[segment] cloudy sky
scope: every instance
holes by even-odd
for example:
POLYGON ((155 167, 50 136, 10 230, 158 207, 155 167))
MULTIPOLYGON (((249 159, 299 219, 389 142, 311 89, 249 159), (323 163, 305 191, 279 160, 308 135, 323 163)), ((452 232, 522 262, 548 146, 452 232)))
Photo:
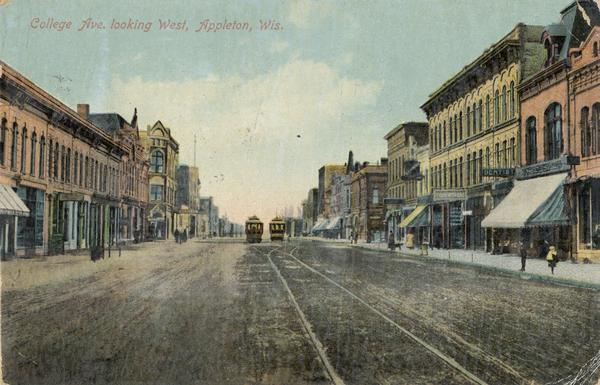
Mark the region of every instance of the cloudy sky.
POLYGON ((298 207, 309 188, 317 186, 317 169, 324 163, 344 163, 351 148, 359 160, 375 161, 386 154, 385 134, 402 121, 426 119, 419 107, 433 90, 520 22, 543 25, 558 21, 560 10, 570 3, 566 0, 503 0, 291 1, 248 0, 232 1, 89 1, 40 1, 11 0, 0 8, 0 58, 74 109, 77 103, 90 103, 92 112, 117 111, 129 120, 136 106, 142 128, 160 119, 180 143, 180 163, 193 164, 193 136, 197 134, 197 165, 201 171, 202 195, 213 195, 222 212, 240 222, 253 213, 267 219, 287 207, 298 207), (248 22, 252 31, 194 32, 207 19, 211 22, 248 22), (112 22, 152 23, 150 30, 112 30, 112 22), (71 21, 71 28, 61 31, 38 28, 41 21, 71 21), (159 29, 159 19, 186 23, 187 31, 167 31, 159 29), (88 17, 95 24, 101 22, 105 29, 78 29, 88 17), (279 30, 260 30, 260 20, 279 23, 279 30))

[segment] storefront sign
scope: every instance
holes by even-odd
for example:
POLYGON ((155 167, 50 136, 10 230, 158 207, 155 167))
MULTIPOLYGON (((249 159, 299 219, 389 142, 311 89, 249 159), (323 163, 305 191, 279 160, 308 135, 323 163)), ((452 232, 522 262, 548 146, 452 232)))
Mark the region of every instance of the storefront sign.
POLYGON ((559 158, 517 168, 515 173, 516 179, 525 179, 552 174, 569 171, 572 164, 578 164, 579 160, 578 157, 572 156, 566 156, 564 155, 559 158))
POLYGON ((434 190, 433 195, 433 200, 437 202, 444 201, 455 201, 462 200, 466 199, 466 194, 465 190, 461 189, 454 189, 450 190, 434 190))
POLYGON ((473 211, 471 210, 465 210, 467 211, 463 211, 462 214, 464 216, 471 216, 473 215, 473 211))
POLYGON ((515 168, 485 168, 481 169, 481 176, 488 177, 509 177, 513 176, 515 172, 515 168))

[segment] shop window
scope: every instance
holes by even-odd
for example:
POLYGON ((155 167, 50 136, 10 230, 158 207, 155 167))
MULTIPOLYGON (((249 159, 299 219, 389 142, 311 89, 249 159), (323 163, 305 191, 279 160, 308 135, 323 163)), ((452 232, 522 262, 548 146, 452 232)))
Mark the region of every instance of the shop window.
POLYGON ((27 187, 20 187, 16 190, 18 195, 30 211, 30 215, 26 217, 18 217, 17 226, 17 248, 30 248, 43 246, 44 205, 44 191, 27 187))
POLYGON ((585 249, 600 249, 600 180, 594 179, 580 191, 578 199, 579 219, 579 242, 583 244, 585 249))
POLYGON ((562 124, 561 105, 557 103, 552 103, 546 110, 544 114, 545 128, 545 159, 548 160, 557 159, 560 155, 563 149, 562 130, 562 124))

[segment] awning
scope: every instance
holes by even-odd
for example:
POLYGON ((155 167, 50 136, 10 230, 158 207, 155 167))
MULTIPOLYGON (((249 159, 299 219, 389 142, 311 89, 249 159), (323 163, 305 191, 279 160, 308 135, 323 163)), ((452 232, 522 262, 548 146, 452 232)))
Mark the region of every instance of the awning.
POLYGON ((335 217, 331 219, 330 218, 329 222, 326 227, 326 230, 332 230, 339 229, 340 227, 341 217, 335 217))
POLYGON ((326 219, 322 219, 316 222, 318 223, 313 227, 312 232, 324 230, 327 224, 328 224, 328 220, 326 219))
MULTIPOLYGON (((409 227, 410 224, 424 211, 427 206, 425 205, 418 205, 410 214, 405 217, 399 225, 399 227, 409 227)), ((414 227, 415 226, 410 226, 410 227, 414 227)))
MULTIPOLYGON (((528 226, 547 224, 552 224, 543 222, 549 219, 555 218, 558 212, 556 211, 562 200, 564 206, 564 198, 559 195, 564 195, 563 188, 563 184, 566 178, 566 173, 557 174, 520 181, 516 181, 513 188, 510 192, 501 202, 482 222, 481 227, 508 228, 520 228, 528 226), (555 209, 549 209, 547 205, 551 205, 555 209), (531 220, 538 221, 531 224, 531 220), (555 198, 556 202, 550 199, 555 198)), ((555 219, 561 221, 563 214, 555 219)))
POLYGON ((552 226, 569 225, 569 217, 567 213, 565 195, 562 188, 557 188, 556 190, 547 201, 532 214, 527 223, 528 226, 552 226))
POLYGON ((0 184, 0 215, 21 216, 29 216, 30 211, 26 205, 12 188, 6 185, 0 184))

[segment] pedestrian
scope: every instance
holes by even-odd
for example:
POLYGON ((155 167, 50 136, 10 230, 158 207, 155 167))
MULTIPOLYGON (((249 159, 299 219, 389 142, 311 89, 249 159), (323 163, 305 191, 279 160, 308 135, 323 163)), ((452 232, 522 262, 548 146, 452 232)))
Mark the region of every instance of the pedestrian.
POLYGON ((520 249, 519 249, 521 260, 521 267, 520 271, 524 272, 525 271, 527 256, 527 251, 526 246, 524 241, 521 241, 520 244, 520 249))
POLYGON ((354 238, 354 231, 351 231, 350 234, 350 239, 352 245, 354 238))
POLYGON ((557 264, 558 260, 557 252, 555 246, 550 246, 549 249, 546 259, 548 263, 548 265, 551 269, 552 274, 554 274, 554 270, 557 264))
POLYGON ((354 244, 357 244, 358 236, 358 232, 355 232, 354 235, 354 244))
POLYGON ((388 246, 391 251, 395 251, 396 244, 395 243, 395 239, 393 231, 391 231, 389 232, 388 241, 388 246))
POLYGON ((175 239, 177 244, 181 243, 180 240, 180 233, 178 229, 175 229, 174 233, 175 239))
POLYGON ((406 247, 411 250, 414 249, 414 231, 412 230, 407 234, 406 239, 406 247))
POLYGON ((182 242, 187 242, 187 229, 184 229, 183 232, 183 237, 182 242))

